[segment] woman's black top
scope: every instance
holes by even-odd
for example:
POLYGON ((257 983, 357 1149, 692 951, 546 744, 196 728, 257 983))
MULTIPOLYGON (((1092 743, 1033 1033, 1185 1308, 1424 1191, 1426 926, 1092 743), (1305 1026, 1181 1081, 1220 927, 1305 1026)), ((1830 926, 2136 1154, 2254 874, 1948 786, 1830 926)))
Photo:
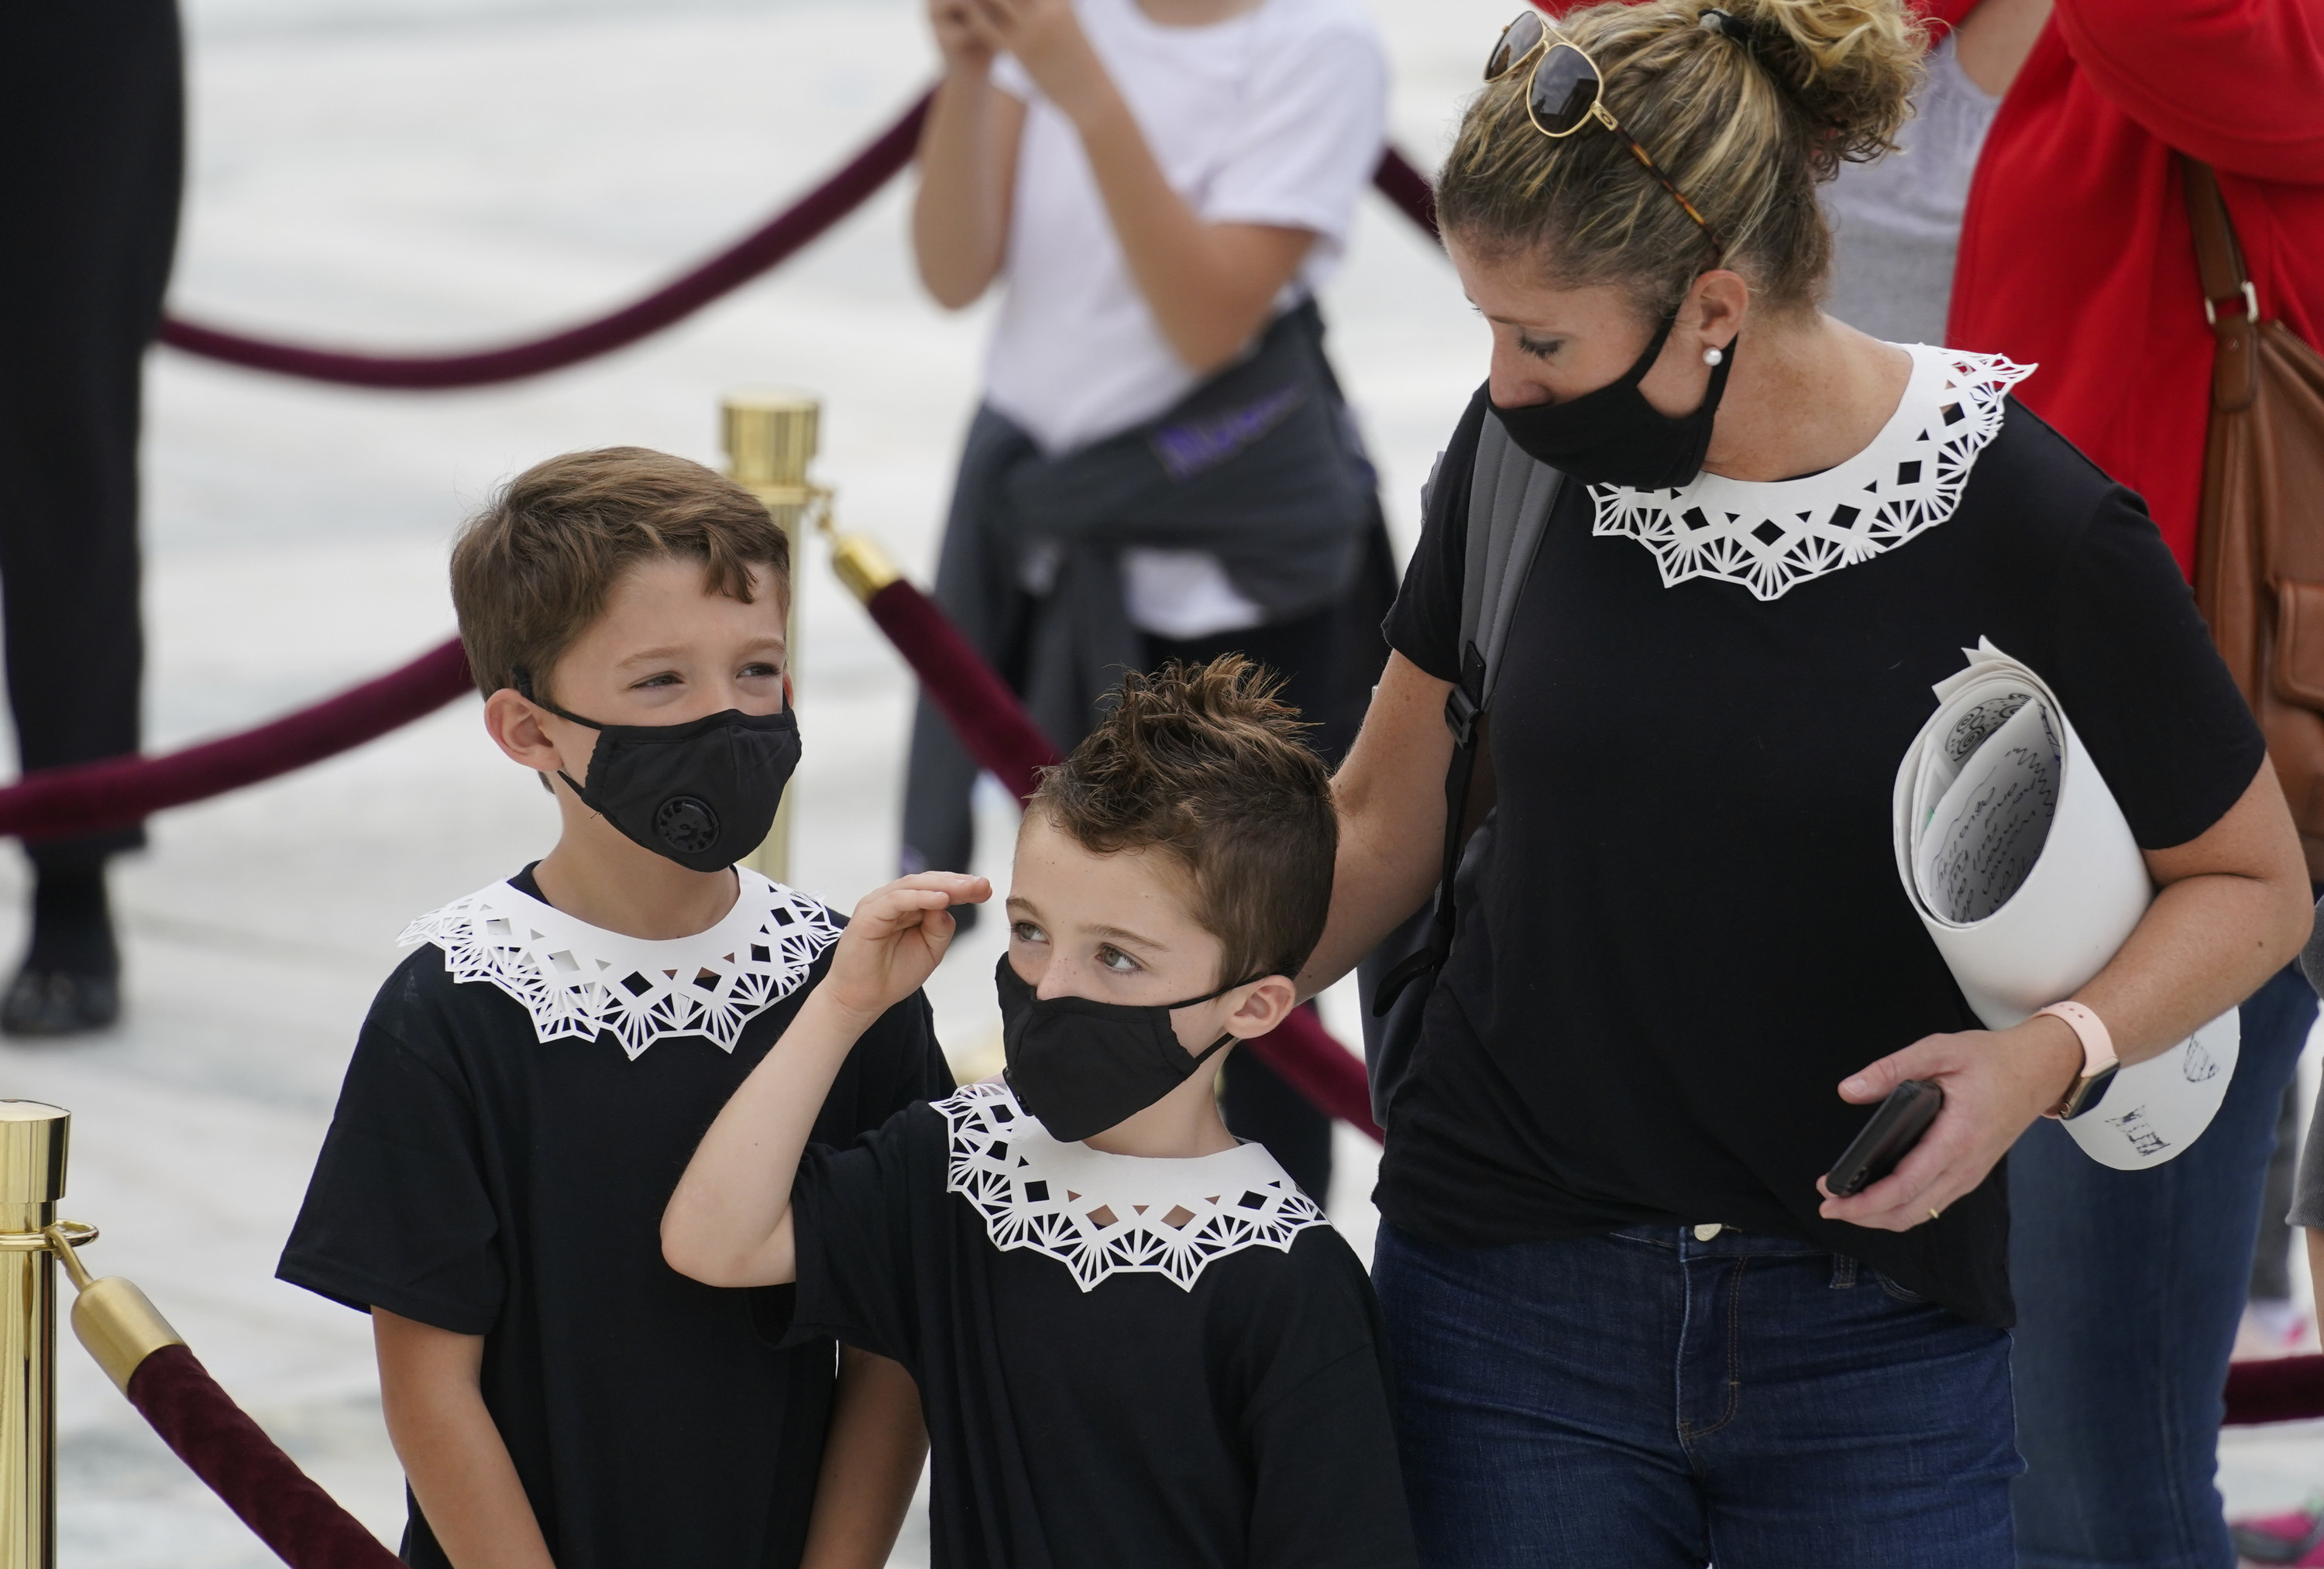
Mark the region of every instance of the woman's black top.
MULTIPOLYGON (((752 1298, 789 1298, 788 1287, 760 1293, 715 1289, 678 1275, 660 1257, 659 1217, 702 1133, 790 1022, 831 961, 827 947, 797 986, 744 1023, 731 1052, 701 1034, 657 1039, 632 1059, 611 1029, 595 1039, 540 1039, 525 1006, 489 980, 455 978, 443 950, 421 946, 383 984, 363 1026, 304 1204, 277 1270, 279 1278, 362 1310, 374 1307, 447 1331, 484 1337, 481 1391, 559 1569, 793 1569, 802 1552, 834 1398, 835 1350, 829 1338, 779 1350, 760 1333, 752 1298)), ((814 1136, 839 1142, 952 1086, 925 998, 917 994, 883 1014, 855 1048, 818 1113, 814 1136)), ((410 1564, 447 1569, 449 1562, 414 1501, 401 1552, 410 1564)), ((540 897, 529 868, 509 883, 530 899, 540 897)))
MULTIPOLYGON (((1699 577, 1665 586, 1655 556, 1637 537, 1594 534, 1591 488, 1569 482, 1553 513, 1506 646, 1490 716, 1499 843, 1428 1005, 1412 1071, 1391 1106, 1377 1202, 1388 1223, 1438 1243, 1486 1246, 1601 1233, 1628 1225, 1716 1223, 1822 1243, 1982 1324, 2011 1322, 2003 1169, 1932 1223, 1899 1234, 1823 1221, 1815 1184, 1869 1115, 1836 1094, 1843 1077, 1928 1033, 1979 1028, 1900 886, 1892 848, 1892 783, 1907 746, 1937 706, 1931 686, 1960 669, 1981 637, 2040 673, 2057 694, 2144 849, 2174 847, 2204 833, 2236 802, 2264 762, 2264 744, 2144 506, 2013 399, 1949 517, 1886 550, 1761 599, 1738 583, 1699 577)), ((1432 676, 1456 681, 1469 479, 1488 402, 1481 390, 1456 430, 1387 633, 1396 649, 1432 676)))
POLYGON ((849 1149, 809 1148, 793 1190, 798 1277, 793 1340, 828 1336, 902 1363, 918 1381, 931 1445, 931 1562, 938 1569, 1405 1569, 1416 1563, 1389 1416, 1384 1342, 1368 1279, 1350 1248, 1258 1145, 1194 1161, 1129 1160, 1056 1143, 997 1087, 974 1086, 937 1106, 913 1106, 849 1149), (1079 1219, 1104 1198, 1102 1233, 1079 1219), (1106 1168, 1132 1173, 1124 1188, 1106 1168))

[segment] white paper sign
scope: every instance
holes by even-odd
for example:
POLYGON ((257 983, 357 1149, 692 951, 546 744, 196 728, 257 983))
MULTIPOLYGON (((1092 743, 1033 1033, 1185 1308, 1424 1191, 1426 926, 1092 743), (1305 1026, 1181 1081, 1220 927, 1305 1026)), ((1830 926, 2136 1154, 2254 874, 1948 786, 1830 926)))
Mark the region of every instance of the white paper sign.
MULTIPOLYGON (((1940 705, 1906 753, 1895 784, 1895 852, 1901 883, 1972 1008, 1989 1028, 2005 1029, 2077 991, 2107 963, 2143 916, 2155 893, 2126 820, 2053 694, 2032 670, 1981 640, 1966 670, 1935 687, 1940 705)), ((2097 1107, 2064 1125, 2088 1155, 2113 1168, 2136 1170, 2173 1158, 2204 1131, 2223 1099, 2239 1049, 2239 1015, 2233 1008, 2165 1053, 2119 1071, 2097 1107)))

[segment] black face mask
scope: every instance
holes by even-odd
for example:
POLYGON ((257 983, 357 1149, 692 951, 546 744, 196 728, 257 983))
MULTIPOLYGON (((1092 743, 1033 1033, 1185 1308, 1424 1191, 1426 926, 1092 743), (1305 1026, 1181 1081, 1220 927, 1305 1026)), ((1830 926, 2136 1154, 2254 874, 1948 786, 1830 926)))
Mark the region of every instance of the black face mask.
POLYGON ((1177 1089, 1204 1063, 1235 1038, 1224 1034, 1198 1055, 1180 1043, 1169 1022, 1172 1011, 1222 996, 1233 985, 1176 1004, 1146 1006, 1110 1004, 1077 996, 1040 999, 1003 955, 996 970, 996 982, 1004 1024, 1005 1080, 1021 1105, 1059 1142, 1079 1141, 1114 1126, 1177 1089))
POLYGON ((635 843, 692 870, 710 873, 729 867, 762 844, 772 824, 782 794, 801 757, 801 743, 792 709, 756 717, 732 709, 686 723, 665 726, 608 726, 566 711, 531 693, 530 681, 520 681, 519 693, 552 714, 598 731, 585 785, 558 770, 576 795, 635 843))
POLYGON ((1637 361, 1616 381, 1562 402, 1493 410, 1513 442, 1527 454, 1585 483, 1611 483, 1639 490, 1674 489, 1691 483, 1700 473, 1736 349, 1731 342, 1711 372, 1702 403, 1692 413, 1675 417, 1661 414, 1637 389, 1660 355, 1675 321, 1667 318, 1637 361))

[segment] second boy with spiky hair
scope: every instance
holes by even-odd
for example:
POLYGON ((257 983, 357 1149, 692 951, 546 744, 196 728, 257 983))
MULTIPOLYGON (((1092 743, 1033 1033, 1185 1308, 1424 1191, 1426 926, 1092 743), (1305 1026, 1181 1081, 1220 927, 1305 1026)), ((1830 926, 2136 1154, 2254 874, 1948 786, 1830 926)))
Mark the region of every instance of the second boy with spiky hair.
POLYGON ((1415 1561, 1390 1427, 1378 1313, 1359 1261, 1261 1146, 1238 1143, 1220 1120, 1211 1072, 1225 1050, 1272 1030, 1296 1003, 1292 977, 1322 932, 1337 835, 1324 770, 1250 666, 1231 655, 1208 666, 1129 679, 1105 724, 1042 782, 1020 830, 1010 899, 1010 946, 997 972, 1009 1066, 1006 1083, 974 1086, 936 1106, 910 1106, 851 1149, 813 1144, 812 1108, 872 1021, 922 983, 952 939, 951 906, 990 897, 983 879, 931 872, 893 883, 860 904, 826 976, 704 1139, 664 1219, 664 1253, 681 1272, 724 1287, 797 1283, 793 1338, 828 1336, 904 1363, 919 1383, 933 1452, 932 1537, 937 1569, 1405 1569, 1415 1561))

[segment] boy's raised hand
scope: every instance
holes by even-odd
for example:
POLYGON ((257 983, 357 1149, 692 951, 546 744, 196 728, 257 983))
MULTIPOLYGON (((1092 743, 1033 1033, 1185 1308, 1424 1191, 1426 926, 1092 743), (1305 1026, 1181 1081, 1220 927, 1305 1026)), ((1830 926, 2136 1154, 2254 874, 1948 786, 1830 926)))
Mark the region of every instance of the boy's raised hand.
POLYGON ((948 912, 951 905, 984 903, 992 892, 986 878, 949 872, 927 872, 901 878, 870 894, 858 904, 836 948, 831 968, 817 989, 825 1001, 866 1024, 921 986, 941 960, 957 927, 948 912))

